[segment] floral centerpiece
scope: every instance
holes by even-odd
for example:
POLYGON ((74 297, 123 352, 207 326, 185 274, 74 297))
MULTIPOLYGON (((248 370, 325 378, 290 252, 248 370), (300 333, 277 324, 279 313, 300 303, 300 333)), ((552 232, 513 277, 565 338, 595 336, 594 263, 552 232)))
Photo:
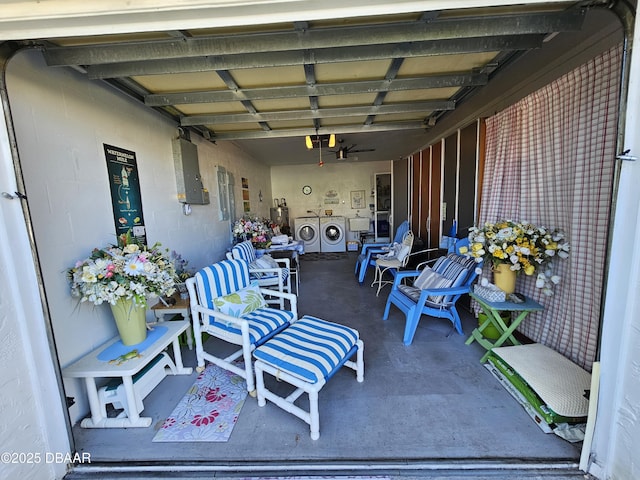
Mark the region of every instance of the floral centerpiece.
POLYGON ((234 223, 233 231, 234 239, 238 242, 246 240, 250 240, 256 249, 265 249, 270 245, 270 241, 272 230, 271 222, 267 219, 256 217, 258 216, 245 215, 234 223))
POLYGON ((79 261, 67 271, 67 277, 70 283, 72 295, 80 298, 80 302, 90 302, 96 305, 107 303, 111 305, 124 345, 138 343, 146 337, 145 315, 147 304, 147 296, 160 296, 171 295, 175 289, 175 268, 166 251, 161 249, 161 245, 157 243, 150 247, 143 245, 128 232, 118 237, 118 244, 94 249, 89 257, 79 261), (131 323, 135 316, 136 323, 143 322, 142 326, 137 326, 133 339, 129 340, 128 334, 123 334, 119 320, 131 323), (142 339, 138 340, 142 334, 142 339))
POLYGON ((490 262, 494 269, 502 265, 508 266, 509 270, 517 273, 522 272, 529 276, 537 274, 536 287, 542 289, 544 294, 552 295, 553 285, 560 283, 560 277, 553 274, 553 260, 557 258, 564 259, 569 258, 570 246, 562 230, 533 225, 527 222, 516 222, 509 220, 501 220, 495 223, 486 223, 481 227, 472 227, 469 231, 469 250, 465 253, 475 258, 479 262, 483 261, 490 262))
POLYGON ((149 247, 141 244, 129 233, 118 236, 118 244, 94 249, 88 258, 78 261, 68 272, 72 295, 80 298, 81 303, 87 301, 99 305, 105 302, 115 306, 116 301, 123 298, 133 300, 139 306, 147 307, 147 295, 154 296, 173 294, 175 279, 175 267, 159 243, 149 247))

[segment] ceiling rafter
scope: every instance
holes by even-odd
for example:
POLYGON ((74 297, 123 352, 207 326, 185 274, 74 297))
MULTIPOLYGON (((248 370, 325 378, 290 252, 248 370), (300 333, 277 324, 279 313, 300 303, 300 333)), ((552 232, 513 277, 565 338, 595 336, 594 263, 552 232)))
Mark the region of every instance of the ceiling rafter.
MULTIPOLYGON (((404 58, 394 58, 391 63, 387 72, 385 76, 385 80, 392 82, 396 77, 401 66, 404 61, 404 58)), ((373 107, 378 107, 382 105, 387 95, 388 91, 379 91, 373 103, 373 107)), ((365 121, 365 125, 369 125, 373 123, 376 115, 372 110, 367 117, 365 121)))
POLYGON ((396 58, 408 58, 475 53, 490 51, 515 50, 527 50, 540 48, 544 39, 544 34, 516 35, 515 36, 472 38, 462 38, 438 41, 414 42, 398 44, 350 47, 296 51, 286 51, 222 56, 218 55, 161 60, 137 60, 120 62, 114 57, 112 62, 106 64, 90 65, 86 67, 89 78, 96 79, 151 75, 203 72, 221 69, 233 70, 265 67, 327 64, 396 58))
POLYGON ((253 113, 197 115, 189 115, 181 117, 181 126, 188 126, 205 124, 210 125, 236 123, 244 123, 264 121, 309 120, 318 119, 337 118, 353 116, 384 115, 404 113, 427 112, 435 110, 454 110, 455 102, 447 100, 437 101, 415 102, 402 104, 372 105, 353 107, 329 108, 313 110, 299 110, 253 113))
POLYGON ((182 92, 159 94, 150 94, 145 97, 145 103, 149 106, 162 106, 184 104, 227 102, 242 100, 260 100, 286 98, 295 98, 303 96, 350 95, 362 93, 376 93, 382 91, 399 91, 468 86, 482 86, 488 82, 488 75, 481 73, 465 73, 461 74, 437 75, 418 78, 407 78, 397 79, 392 82, 385 80, 346 82, 327 84, 317 84, 313 86, 289 86, 258 88, 249 88, 236 91, 224 90, 219 90, 195 92, 182 92))
POLYGON ((470 17, 439 18, 430 22, 408 22, 336 28, 321 28, 312 30, 260 33, 239 35, 199 37, 153 41, 147 41, 85 46, 58 47, 45 50, 45 58, 49 66, 92 65, 127 61, 195 57, 210 55, 226 55, 354 46, 441 40, 458 38, 463 31, 465 37, 488 37, 508 35, 542 34, 552 32, 580 30, 584 17, 584 10, 571 10, 555 13, 525 13, 514 15, 490 15, 470 17))
POLYGON ((212 139, 217 141, 228 140, 238 140, 276 138, 291 137, 303 137, 307 135, 322 135, 337 134, 360 133, 369 133, 393 131, 420 130, 425 130, 427 127, 423 121, 415 122, 402 122, 384 123, 369 125, 354 125, 323 127, 316 130, 315 128, 279 129, 275 129, 268 132, 256 131, 243 131, 227 133, 216 133, 212 139))

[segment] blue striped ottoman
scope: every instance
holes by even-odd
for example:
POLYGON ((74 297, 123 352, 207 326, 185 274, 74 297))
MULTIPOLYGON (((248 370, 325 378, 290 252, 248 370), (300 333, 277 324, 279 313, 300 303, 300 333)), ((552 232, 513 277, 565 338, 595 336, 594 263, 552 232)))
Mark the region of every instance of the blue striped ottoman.
POLYGON ((364 381, 363 343, 359 338, 358 330, 310 316, 305 315, 289 327, 256 349, 253 354, 256 359, 255 365, 258 405, 264 407, 267 399, 288 412, 293 414, 310 425, 312 440, 318 440, 319 434, 318 392, 342 365, 355 370, 358 383, 364 381), (268 390, 264 383, 264 371, 279 379, 297 387, 288 397, 281 397, 268 390), (309 395, 309 412, 295 405, 295 401, 305 392, 309 395), (356 362, 348 360, 356 353, 356 362))

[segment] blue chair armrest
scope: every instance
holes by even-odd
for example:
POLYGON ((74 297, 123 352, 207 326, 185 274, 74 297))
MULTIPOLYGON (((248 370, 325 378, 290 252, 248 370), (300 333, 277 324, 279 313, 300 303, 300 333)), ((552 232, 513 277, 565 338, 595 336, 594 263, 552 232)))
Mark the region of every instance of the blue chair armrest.
POLYGON ((402 280, 406 278, 410 278, 419 276, 421 272, 416 270, 404 270, 400 271, 396 271, 394 281, 392 287, 395 290, 402 280))
POLYGON ((377 250, 376 254, 377 253, 384 251, 382 247, 389 247, 390 244, 388 242, 386 243, 366 243, 362 245, 362 248, 361 253, 364 254, 369 253, 370 250, 377 250))

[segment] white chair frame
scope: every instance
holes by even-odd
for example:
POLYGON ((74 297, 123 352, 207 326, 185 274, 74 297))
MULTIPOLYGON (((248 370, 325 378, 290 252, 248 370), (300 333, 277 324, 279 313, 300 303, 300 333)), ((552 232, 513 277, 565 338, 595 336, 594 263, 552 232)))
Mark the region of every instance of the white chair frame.
MULTIPOLYGON (((193 327, 196 350, 197 366, 196 371, 201 372, 205 369, 205 361, 209 361, 246 379, 248 393, 255 397, 255 380, 251 353, 257 347, 251 343, 249 332, 249 322, 242 318, 237 318, 205 307, 199 304, 196 286, 196 280, 193 276, 186 281, 187 288, 189 292, 193 327), (223 357, 204 351, 202 339, 202 333, 207 333, 231 344, 240 345, 241 348, 228 355, 223 357), (210 315, 221 322, 236 326, 241 332, 241 342, 238 343, 236 335, 226 334, 219 329, 212 328, 207 320, 210 315), (243 357, 244 367, 240 368, 234 361, 243 357)), ((260 288, 260 292, 264 295, 270 295, 290 302, 290 310, 295 315, 290 323, 294 323, 298 319, 297 308, 297 296, 290 293, 260 288)))
MULTIPOLYGON (((268 278, 256 278, 260 287, 272 288, 277 287, 277 291, 291 293, 291 275, 290 260, 286 258, 273 259, 276 263, 284 265, 280 268, 249 269, 249 274, 267 274, 268 278), (289 273, 283 281, 283 270, 285 267, 289 273)), ((252 255, 250 252, 248 256, 253 258, 247 258, 239 251, 246 251, 245 249, 239 250, 232 247, 231 251, 227 252, 226 256, 228 260, 241 259, 247 261, 249 264, 257 258, 255 250, 248 240, 240 243, 246 244, 252 248, 252 255)), ((277 304, 282 309, 284 309, 284 298, 279 298, 275 299, 270 295, 265 300, 271 304, 277 304)))

